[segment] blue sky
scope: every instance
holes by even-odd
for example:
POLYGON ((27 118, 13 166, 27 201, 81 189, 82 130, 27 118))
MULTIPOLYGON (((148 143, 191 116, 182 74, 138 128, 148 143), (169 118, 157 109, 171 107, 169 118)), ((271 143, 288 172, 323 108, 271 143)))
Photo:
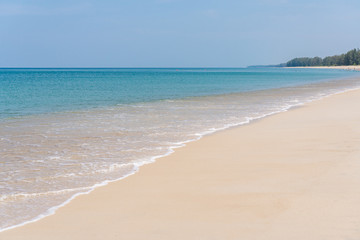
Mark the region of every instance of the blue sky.
POLYGON ((45 1, 36 1, 0 0, 0 67, 240 67, 258 64, 274 64, 284 62, 294 57, 303 56, 324 56, 342 53, 354 48, 360 47, 360 1, 356 0, 329 1, 311 0, 237 0, 207 1, 167 0, 121 0, 83 1, 79 0, 45 1))

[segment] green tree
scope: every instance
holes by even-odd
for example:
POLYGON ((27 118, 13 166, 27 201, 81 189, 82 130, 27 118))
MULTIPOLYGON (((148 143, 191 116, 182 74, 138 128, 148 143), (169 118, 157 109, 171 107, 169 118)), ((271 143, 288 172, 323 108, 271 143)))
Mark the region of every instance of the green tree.
POLYGON ((319 57, 309 58, 307 57, 295 58, 291 60, 286 63, 286 66, 290 67, 303 66, 330 66, 351 65, 360 65, 360 50, 358 49, 354 49, 349 51, 345 54, 330 56, 328 56, 323 59, 319 57))

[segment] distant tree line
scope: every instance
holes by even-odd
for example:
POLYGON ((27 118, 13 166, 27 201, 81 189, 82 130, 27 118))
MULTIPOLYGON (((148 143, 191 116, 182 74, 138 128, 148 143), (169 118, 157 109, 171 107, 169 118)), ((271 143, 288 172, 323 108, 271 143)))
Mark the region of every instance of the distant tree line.
POLYGON ((311 66, 332 66, 353 65, 360 65, 360 49, 354 49, 349 51, 345 54, 330 56, 323 58, 318 57, 310 58, 309 57, 295 58, 287 62, 286 65, 288 67, 293 67, 304 66, 302 67, 311 66))

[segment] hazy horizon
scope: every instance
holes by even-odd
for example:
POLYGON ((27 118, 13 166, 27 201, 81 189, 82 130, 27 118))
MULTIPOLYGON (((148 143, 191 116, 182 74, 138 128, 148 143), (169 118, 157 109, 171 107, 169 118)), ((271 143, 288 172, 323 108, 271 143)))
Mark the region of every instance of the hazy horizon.
POLYGON ((0 43, 0 68, 157 68, 175 68, 246 67, 250 65, 266 65, 283 63, 295 57, 324 57, 344 53, 359 46, 360 33, 357 24, 360 20, 360 2, 352 0, 339 1, 314 1, 306 0, 301 2, 288 0, 228 1, 183 1, 179 0, 125 1, 70 1, 52 2, 37 0, 29 1, 5 0, 0 3, 1 34, 0 43))

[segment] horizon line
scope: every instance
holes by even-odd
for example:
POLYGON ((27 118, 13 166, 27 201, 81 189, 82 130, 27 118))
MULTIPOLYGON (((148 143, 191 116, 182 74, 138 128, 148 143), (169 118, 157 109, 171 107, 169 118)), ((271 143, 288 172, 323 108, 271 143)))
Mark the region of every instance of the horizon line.
POLYGON ((0 69, 217 69, 221 68, 226 69, 236 69, 247 68, 251 66, 246 66, 244 67, 0 67, 0 69))

